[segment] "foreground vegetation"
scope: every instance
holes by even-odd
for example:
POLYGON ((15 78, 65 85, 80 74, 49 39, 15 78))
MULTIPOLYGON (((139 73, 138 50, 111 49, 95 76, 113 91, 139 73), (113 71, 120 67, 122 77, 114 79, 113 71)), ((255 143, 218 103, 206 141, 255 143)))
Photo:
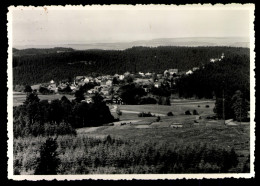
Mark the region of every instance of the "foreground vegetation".
POLYGON ((49 172, 41 167, 41 174, 131 174, 136 173, 140 174, 145 173, 209 173, 232 172, 239 172, 248 171, 248 164, 245 162, 239 165, 238 154, 232 149, 226 149, 220 146, 209 144, 197 143, 186 143, 176 142, 170 146, 168 143, 145 140, 141 141, 137 140, 130 140, 115 138, 108 136, 104 138, 91 138, 84 135, 79 135, 76 137, 66 135, 57 137, 57 146, 54 150, 56 154, 55 157, 50 157, 47 162, 43 152, 48 153, 46 149, 52 149, 46 147, 46 137, 19 138, 14 140, 14 174, 36 174, 44 160, 46 168, 49 161, 51 166, 56 165, 54 172, 49 172))

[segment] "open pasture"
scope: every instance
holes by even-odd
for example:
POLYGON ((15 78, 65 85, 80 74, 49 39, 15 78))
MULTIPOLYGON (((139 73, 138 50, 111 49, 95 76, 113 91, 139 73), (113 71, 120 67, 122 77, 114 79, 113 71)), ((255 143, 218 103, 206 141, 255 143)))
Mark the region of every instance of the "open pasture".
MULTIPOLYGON (((42 100, 46 100, 51 101, 56 99, 60 99, 64 96, 66 96, 69 100, 70 98, 70 100, 74 98, 74 96, 73 95, 63 94, 52 94, 46 95, 38 94, 39 99, 42 100)), ((23 104, 23 103, 26 99, 26 93, 18 92, 14 92, 13 95, 13 106, 18 106, 22 104, 23 104)))

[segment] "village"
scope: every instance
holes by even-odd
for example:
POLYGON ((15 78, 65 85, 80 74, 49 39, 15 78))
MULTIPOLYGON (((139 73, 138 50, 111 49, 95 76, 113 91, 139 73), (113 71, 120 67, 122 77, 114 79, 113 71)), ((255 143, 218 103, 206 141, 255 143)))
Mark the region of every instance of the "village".
MULTIPOLYGON (((162 86, 168 86, 174 91, 175 86, 178 79, 184 76, 188 76, 192 74, 197 70, 205 67, 204 66, 200 67, 194 67, 186 71, 181 71, 178 69, 166 69, 163 73, 145 72, 141 72, 135 73, 126 72, 123 74, 105 75, 101 75, 96 77, 85 75, 79 76, 75 76, 71 82, 65 80, 58 82, 52 80, 48 83, 44 83, 39 86, 35 89, 39 92, 45 94, 50 94, 68 93, 73 94, 83 86, 87 84, 91 84, 91 88, 87 90, 84 94, 85 100, 81 100, 88 103, 93 103, 92 96, 98 93, 103 97, 106 103, 124 104, 118 92, 121 84, 132 82, 136 84, 140 87, 144 89, 146 93, 150 94, 149 93, 153 87, 159 88, 162 86)), ((209 63, 214 63, 220 61, 225 57, 223 52, 220 58, 211 58, 209 63)))

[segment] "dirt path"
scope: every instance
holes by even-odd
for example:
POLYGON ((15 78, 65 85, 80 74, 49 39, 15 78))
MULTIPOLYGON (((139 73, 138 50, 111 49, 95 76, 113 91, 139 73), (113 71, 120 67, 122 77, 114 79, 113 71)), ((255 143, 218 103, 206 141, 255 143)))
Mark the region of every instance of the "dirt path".
POLYGON ((216 102, 212 100, 213 101, 209 100, 211 101, 208 100, 206 101, 196 101, 192 102, 192 101, 187 102, 189 101, 185 102, 180 102, 182 101, 178 102, 180 101, 172 102, 170 103, 173 105, 182 105, 197 104, 208 103, 212 103, 216 102))
MULTIPOLYGON (((121 112, 124 113, 131 113, 138 114, 141 113, 136 111, 122 110, 120 109, 121 112)), ((155 113, 151 113, 152 115, 161 116, 167 116, 165 114, 155 113)), ((112 112, 116 112, 117 108, 117 107, 115 104, 112 109, 109 110, 112 112)))

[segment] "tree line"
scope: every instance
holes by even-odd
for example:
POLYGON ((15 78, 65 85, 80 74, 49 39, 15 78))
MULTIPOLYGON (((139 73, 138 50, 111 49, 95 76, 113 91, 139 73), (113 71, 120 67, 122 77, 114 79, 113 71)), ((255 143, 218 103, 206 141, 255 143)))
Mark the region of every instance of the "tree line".
POLYGON ((211 63, 207 64, 202 68, 196 71, 192 74, 178 79, 176 87, 180 97, 190 98, 191 97, 216 99, 215 109, 214 110, 219 118, 223 118, 223 102, 224 104, 224 109, 225 119, 233 118, 237 120, 246 120, 249 109, 250 95, 250 64, 249 57, 245 55, 240 56, 236 56, 232 58, 227 57, 215 63, 211 63))
POLYGON ((36 136, 43 135, 41 136, 72 134, 76 134, 75 129, 76 128, 91 126, 97 126, 114 121, 114 118, 111 114, 109 109, 98 94, 93 97, 93 103, 82 102, 76 99, 71 101, 64 96, 60 100, 56 99, 49 102, 46 100, 40 100, 35 92, 30 92, 32 93, 28 93, 24 104, 16 107, 14 107, 13 116, 14 120, 13 124, 14 128, 14 137, 32 136, 36 136))
POLYGON ((165 69, 176 68, 180 71, 185 71, 200 66, 204 65, 209 63, 210 58, 219 58, 223 52, 227 58, 232 58, 235 56, 249 56, 249 49, 245 48, 223 47, 184 47, 162 46, 160 47, 135 47, 121 51, 113 50, 98 50, 72 51, 60 53, 50 52, 39 52, 45 49, 33 49, 31 53, 34 55, 23 54, 22 50, 15 49, 16 53, 13 57, 13 61, 14 85, 19 85, 34 84, 48 82, 52 79, 57 82, 66 79, 70 79, 79 75, 93 75, 93 71, 95 75, 104 74, 114 75, 115 73, 122 74, 127 71, 134 73, 141 71, 144 72, 148 72, 163 73, 165 69))

